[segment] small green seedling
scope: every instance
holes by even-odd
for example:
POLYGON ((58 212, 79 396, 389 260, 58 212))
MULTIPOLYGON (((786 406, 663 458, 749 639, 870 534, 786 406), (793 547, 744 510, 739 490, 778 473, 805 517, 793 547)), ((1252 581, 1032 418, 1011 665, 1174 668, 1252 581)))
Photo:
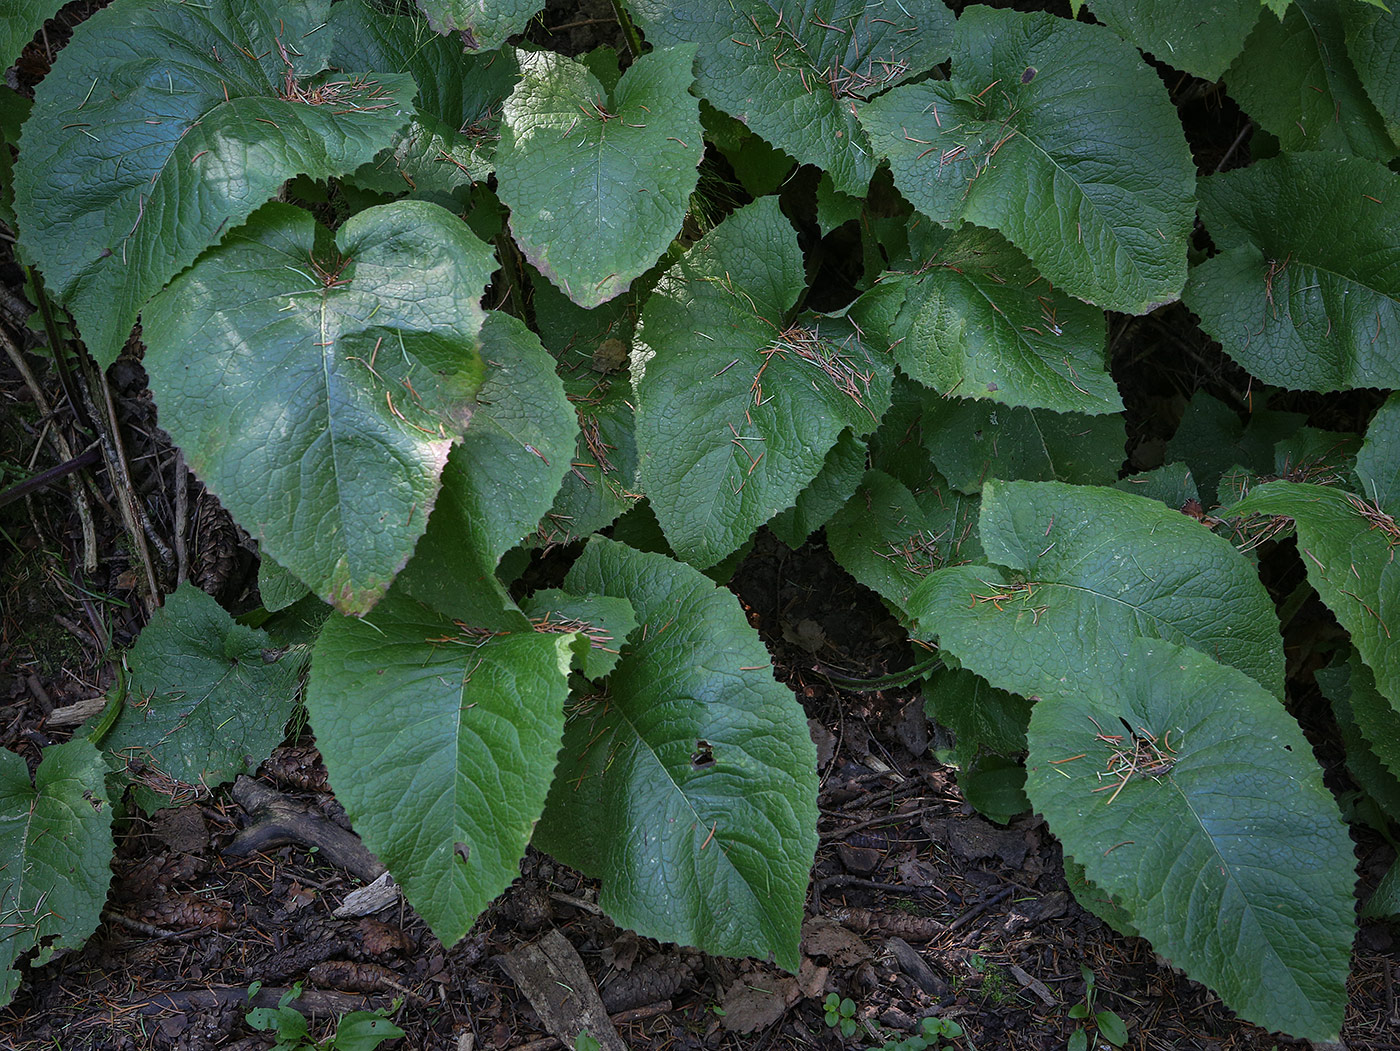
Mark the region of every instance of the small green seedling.
POLYGON ((601 1051, 602 1045, 585 1027, 578 1034, 575 1041, 575 1051, 601 1051))
POLYGON ((850 998, 841 998, 835 993, 829 993, 824 1002, 825 1020, 827 1025, 832 1028, 840 1027, 843 1036, 850 1037, 856 1032, 857 1026, 855 1021, 856 1005, 850 998))
MULTIPOLYGON (((249 1011, 245 1020, 250 1027, 259 1031, 274 1031, 277 1039, 271 1051, 373 1051, 384 1041, 405 1035, 403 1031, 387 1019, 389 1011, 383 1010, 353 1012, 342 1017, 337 1024, 335 1034, 326 1041, 316 1041, 310 1035, 308 1020, 300 1011, 289 1005, 301 995, 302 986, 298 982, 280 998, 276 1008, 256 1008, 249 1011)), ((250 984, 248 995, 251 1001, 261 987, 260 981, 250 984)))
POLYGON ((963 1030, 954 1020, 930 1016, 921 1020, 918 1031, 912 1035, 900 1040, 890 1040, 879 1048, 871 1051, 926 1051, 930 1048, 937 1048, 942 1040, 955 1040, 963 1035, 963 1030))
POLYGON ((1102 1038, 1115 1047, 1125 1047, 1128 1037, 1127 1028, 1121 1017, 1111 1010, 1095 1011, 1096 981, 1092 971, 1086 966, 1081 965, 1081 972, 1086 984, 1084 1000, 1069 1009, 1069 1018, 1088 1021, 1087 1025, 1076 1030, 1067 1041, 1066 1051, 1087 1051, 1089 1044, 1089 1029, 1094 1026, 1102 1038))

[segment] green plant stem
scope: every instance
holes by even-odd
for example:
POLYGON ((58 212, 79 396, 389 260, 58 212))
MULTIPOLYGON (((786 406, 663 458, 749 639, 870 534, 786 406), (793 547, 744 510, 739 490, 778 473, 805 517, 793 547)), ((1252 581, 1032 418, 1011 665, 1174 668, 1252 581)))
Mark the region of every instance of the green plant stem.
POLYGON ((932 657, 905 670, 878 677, 866 679, 856 679, 822 673, 823 677, 831 684, 841 689, 856 692, 864 692, 907 685, 942 666, 941 657, 932 657))
POLYGON ((629 51, 634 59, 642 56, 642 42, 639 33, 631 19, 622 0, 611 0, 611 5, 624 35, 629 51))
POLYGON ((125 669, 122 663, 118 660, 116 672, 117 677, 111 695, 97 718, 86 735, 95 747, 100 747, 102 741, 115 723, 123 707, 128 690, 128 682, 125 669))

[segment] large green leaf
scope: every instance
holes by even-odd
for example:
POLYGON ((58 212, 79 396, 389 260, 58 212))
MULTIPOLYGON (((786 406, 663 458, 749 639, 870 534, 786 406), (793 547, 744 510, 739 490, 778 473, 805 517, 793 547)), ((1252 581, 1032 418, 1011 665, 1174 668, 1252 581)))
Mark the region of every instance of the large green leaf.
POLYGON ((1393 142, 1400 145, 1400 8, 1385 10, 1375 5, 1368 6, 1353 3, 1342 5, 1347 53, 1371 102, 1377 109, 1393 142))
POLYGON ((1242 52, 1224 75, 1230 94, 1259 126, 1278 138, 1284 151, 1327 150, 1386 161, 1397 152, 1349 57, 1344 38, 1343 7, 1358 7, 1354 0, 1295 0, 1281 20, 1261 17, 1242 52))
POLYGON ((644 309, 633 366, 636 390, 636 429, 643 485, 673 549, 685 561, 706 569, 740 546, 757 527, 792 504, 821 469, 827 453, 844 429, 863 435, 872 431, 889 403, 891 367, 885 357, 867 351, 848 322, 827 319, 787 320, 804 282, 802 261, 792 229, 772 197, 755 202, 727 219, 665 273, 644 309))
POLYGON ((355 172, 355 181, 384 193, 443 196, 492 174, 502 105, 511 92, 519 68, 509 53, 464 54, 458 40, 433 35, 424 21, 416 17, 389 15, 362 0, 343 0, 332 8, 327 25, 333 35, 332 62, 342 68, 411 74, 418 87, 415 116, 395 136, 392 144, 355 172))
POLYGON ((1273 604, 1248 560, 1198 522, 1156 501, 1104 487, 1081 487, 1052 482, 988 482, 983 491, 979 537, 992 565, 948 567, 932 575, 912 595, 908 607, 924 638, 935 636, 964 665, 998 687, 1030 697, 1115 673, 1135 638, 1164 639, 1192 647, 1244 671, 1277 697, 1283 694, 1284 655, 1273 604))
POLYGON ((1119 412, 1123 406, 1113 379, 1104 368, 1106 328, 1103 312, 1048 287, 1018 250, 996 233, 967 224, 956 232, 936 239, 932 252, 912 273, 888 273, 850 309, 868 340, 888 343, 898 364, 912 377, 942 393, 1057 411, 1093 414, 1119 412))
POLYGON ((524 31, 530 19, 542 6, 544 0, 416 0, 419 9, 423 11, 434 31, 441 34, 455 33, 466 51, 491 51, 501 48, 509 37, 524 31))
POLYGON ((930 403, 923 417, 923 441, 935 464, 954 488, 969 493, 979 492, 987 478, 998 478, 1045 481, 1057 480, 1080 484, 1109 484, 1115 480, 1123 461, 1126 438, 1123 418, 1120 414, 1095 416, 1003 406, 973 399, 948 399, 930 403))
POLYGON ((1225 472, 1239 465, 1265 474, 1273 468, 1274 447, 1281 441, 1297 433, 1306 420, 1306 415, 1256 407, 1245 424, 1234 409, 1205 391, 1196 391, 1181 417, 1176 433, 1168 442, 1165 453, 1168 459, 1184 461, 1189 464, 1205 508, 1214 507, 1218 501, 1218 485, 1225 472))
POLYGON ((1373 894, 1362 909, 1362 916, 1366 918, 1377 918, 1400 919, 1400 859, 1397 859, 1378 884, 1373 894))
POLYGON ((37 91, 34 116, 27 126, 15 179, 24 248, 43 270, 49 288, 72 310, 90 352, 104 366, 116 359, 145 301, 204 250, 276 194, 284 181, 300 173, 319 178, 350 172, 387 146, 411 114, 412 79, 400 75, 325 73, 330 35, 316 32, 326 20, 328 2, 309 0, 291 5, 262 0, 206 5, 130 0, 102 9, 80 26, 37 91))
POLYGON ((443 475, 443 489, 424 534, 399 578, 408 593, 443 613, 477 626, 504 627, 499 620, 505 593, 494 574, 503 554, 526 538, 552 504, 569 466, 577 434, 577 421, 551 359, 534 334, 517 318, 492 310, 482 329, 482 352, 487 372, 461 443, 449 456, 443 475))
POLYGON ((1167 641, 1138 639, 1115 662, 1042 694, 1030 720, 1027 793, 1089 879, 1119 902, 1155 950, 1218 993, 1227 1006, 1258 1025, 1318 1041, 1336 1040, 1346 1002, 1346 978, 1354 929, 1352 844, 1308 742, 1277 699, 1244 674, 1167 641))
POLYGON ((592 307, 618 296, 662 255, 681 227, 703 152, 698 100, 689 94, 695 48, 683 46, 646 54, 635 61, 610 93, 583 64, 551 52, 519 53, 522 77, 506 105, 496 161, 499 197, 511 210, 511 230, 528 260, 581 306, 592 307))
POLYGON ((1400 529, 1393 516, 1361 496, 1318 485, 1277 481, 1259 487, 1228 510, 1231 516, 1260 514, 1293 518, 1307 578, 1350 635, 1354 645, 1374 674, 1377 688, 1394 704, 1400 701, 1400 647, 1393 639, 1400 627, 1400 562, 1395 556, 1400 543, 1400 529))
POLYGON ((803 545, 810 535, 829 521, 843 506, 855 490, 865 472, 867 456, 867 444, 848 430, 843 431, 828 453, 822 468, 816 477, 798 496, 795 504, 769 521, 768 528, 780 540, 793 550, 803 545))
POLYGON ((956 756, 970 760, 980 751, 1014 757, 1028 746, 1026 734, 1032 708, 1031 702, 1016 694, 993 687, 983 679, 964 668, 954 669, 943 668, 936 671, 924 682, 922 691, 925 714, 956 734, 956 756))
POLYGON ((1371 160, 1317 153, 1285 155, 1203 180, 1200 190, 1202 218, 1221 253, 1193 269, 1184 298, 1207 332, 1222 344, 1226 352, 1257 378, 1286 388, 1328 391, 1358 387, 1400 387, 1400 177, 1371 160))
POLYGON ((1400 515, 1400 393, 1392 393, 1373 416, 1367 427, 1366 436, 1361 449, 1356 453, 1355 469, 1363 490, 1371 502, 1394 516, 1400 515))
POLYGON ((699 93, 707 100, 801 162, 815 165, 830 174, 837 190, 862 197, 876 166, 865 134, 855 116, 853 104, 947 59, 954 17, 941 0, 735 0, 632 0, 628 7, 652 44, 659 47, 699 43, 695 67, 699 93))
POLYGON ((832 555, 857 581, 873 590, 899 610, 907 610, 910 596, 929 574, 946 565, 958 565, 983 556, 976 534, 978 498, 966 496, 948 487, 936 473, 931 474, 926 487, 915 494, 896 479, 878 470, 868 471, 852 497, 827 525, 826 534, 832 555))
POLYGON ((544 542, 562 542, 584 537, 611 524, 640 500, 631 385, 626 365, 637 317, 636 296, 630 292, 588 311, 581 308, 546 280, 533 282, 535 314, 542 341, 557 358, 559 373, 578 418, 579 436, 574 457, 553 508, 540 523, 544 542))
POLYGON ((32 110, 32 101, 7 86, 0 86, 0 221, 12 230, 16 230, 18 225, 14 213, 13 151, 18 145, 22 127, 32 110))
POLYGON ((1400 821, 1400 705, 1393 704, 1377 691, 1373 674, 1353 647, 1347 661, 1316 671, 1317 686, 1331 705, 1346 749, 1347 763, 1357 783, 1395 819, 1400 821))
POLYGON ((1209 81, 1217 81, 1241 49, 1253 26, 1260 20, 1260 0, 1095 0, 1090 0, 1088 5, 1097 19, 1160 61, 1209 81))
POLYGON ((469 930, 477 915, 519 875, 519 862, 543 806, 562 736, 573 634, 540 633, 528 629, 503 633, 465 626, 393 593, 364 619, 332 615, 317 641, 306 703, 332 786, 366 845, 381 859, 436 936, 450 946, 469 930))
POLYGON ((9 1003, 21 979, 13 967, 19 956, 38 948, 33 964, 40 967, 60 951, 80 947, 97 927, 111 880, 110 863, 114 844, 111 830, 112 810, 105 786, 106 767, 98 750, 88 740, 74 740, 45 749, 33 784, 24 758, 10 750, 0 748, 0 925, 0 1006, 9 1003))
POLYGON ((20 57, 21 53, 43 26, 46 20, 54 17, 64 5, 65 0, 13 0, 0 23, 0 68, 8 69, 20 57))
POLYGON ((1126 492, 1160 501, 1170 508, 1178 510, 1184 509, 1190 501, 1200 502, 1200 496, 1190 467, 1186 463, 1175 462, 1166 464, 1153 470, 1129 476, 1118 481, 1114 487, 1126 492))
POLYGON ((898 87, 859 109, 878 156, 889 157, 896 185, 918 211, 947 226, 969 221, 1001 231, 1062 291, 1108 308, 1138 314, 1178 297, 1186 275, 1186 244, 1193 220, 1194 165, 1162 82, 1131 47, 1106 29, 1050 16, 971 6, 957 22, 951 79, 898 87))
POLYGON ((145 360, 166 428, 207 486, 277 560, 343 612, 364 612, 385 592, 426 526, 449 450, 470 420, 483 367, 476 348, 484 315, 477 302, 495 263, 490 251, 449 211, 425 202, 404 201, 363 211, 341 226, 335 240, 305 212, 277 202, 266 206, 154 299, 144 314, 145 360))
POLYGON ((816 846, 816 759, 803 712, 789 691, 773 679, 769 656, 733 597, 684 564, 595 538, 571 571, 565 586, 575 592, 623 596, 633 604, 640 625, 602 694, 587 699, 570 715, 558 769, 534 842, 566 863, 602 880, 600 904, 617 921, 651 937, 697 946, 712 954, 774 956, 780 966, 796 971, 806 885, 816 846))
POLYGON ((522 600, 522 608, 539 630, 576 631, 573 643, 576 669, 586 678, 594 680, 605 678, 616 667, 626 640, 637 624, 634 609, 625 598, 602 595, 573 595, 558 589, 541 589, 522 600))
POLYGON ((101 747, 140 774, 137 802, 147 810, 186 801, 184 797, 233 780, 239 774, 253 772, 283 739, 297 696, 306 661, 304 651, 276 652, 266 633, 238 624, 214 599, 187 581, 157 610, 126 658, 131 670, 126 703, 101 747))

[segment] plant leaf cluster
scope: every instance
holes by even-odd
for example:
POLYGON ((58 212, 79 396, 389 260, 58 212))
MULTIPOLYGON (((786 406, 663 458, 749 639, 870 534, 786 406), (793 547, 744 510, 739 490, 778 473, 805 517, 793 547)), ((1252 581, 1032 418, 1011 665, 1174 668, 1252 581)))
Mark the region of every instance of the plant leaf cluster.
MULTIPOLYGON (((96 924, 111 833, 106 785, 137 751, 174 786, 215 785, 273 746, 311 648, 305 707, 339 799, 436 935, 454 943, 511 880, 528 843, 599 879, 607 913, 646 935, 796 968, 805 886, 816 846, 816 769, 804 714, 723 581, 764 524, 795 545, 823 526, 833 554, 945 664, 925 682, 928 713, 958 732, 954 760, 966 796, 998 821, 1034 806, 1063 843, 1072 886, 1088 908, 1144 938, 1249 1021, 1318 1041, 1338 1036, 1353 929, 1351 839, 1284 696, 1283 627, 1252 550, 1291 529, 1312 587, 1352 639, 1323 681, 1365 791, 1399 800, 1400 650, 1400 395, 1393 392, 1358 434, 1330 433, 1263 406, 1249 421, 1199 394, 1159 470, 1126 476, 1123 374, 1110 369, 1110 314, 1145 315, 1181 300, 1264 392, 1400 389, 1400 15, 1352 0, 1221 0, 1208 20, 1178 0, 1094 0, 1089 21, 930 0, 634 0, 619 11, 635 53, 566 57, 519 42, 535 4, 421 0, 422 18, 360 0, 216 0, 204 6, 117 0, 79 28, 28 106, 5 104, 0 160, 15 171, 0 212, 103 368, 121 354, 137 318, 160 419, 202 480, 261 546, 259 632, 179 591, 133 652, 133 681, 106 745, 79 740, 46 753, 35 780, 12 762, 0 822, 9 954, 79 942, 96 924), (1217 173, 1192 155, 1168 86, 1183 73, 1219 82, 1258 126, 1250 164, 1217 173), (819 237, 857 235, 865 270, 839 309, 809 307, 819 237), (560 587, 529 594, 521 576, 534 551, 567 546, 574 560, 560 587), (42 909, 59 842, 74 853, 65 909, 42 909), (241 736, 228 756, 208 747, 235 717, 241 736)), ((28 4, 3 56, 10 61, 43 4, 28 4)))

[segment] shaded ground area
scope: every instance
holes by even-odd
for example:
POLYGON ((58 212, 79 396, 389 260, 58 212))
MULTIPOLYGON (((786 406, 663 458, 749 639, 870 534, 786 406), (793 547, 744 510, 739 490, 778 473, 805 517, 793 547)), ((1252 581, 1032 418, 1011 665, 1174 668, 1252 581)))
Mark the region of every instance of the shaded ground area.
MULTIPOLYGON (((319 821, 344 825, 310 739, 290 740, 263 766, 259 781, 269 790, 250 813, 225 790, 195 805, 134 819, 120 835, 113 892, 103 924, 87 947, 29 975, 13 1005, 0 1018, 0 1030, 21 1046, 105 1049, 267 1047, 271 1042, 242 1026, 250 982, 264 983, 258 1003, 270 1004, 293 982, 307 983, 305 1009, 322 1028, 350 1009, 401 1005, 393 1017, 409 1034, 406 1046, 508 1048, 556 1047, 506 969, 504 956, 556 930, 576 949, 624 1039, 634 1048, 876 1047, 934 1011, 963 1025, 966 1048, 1060 1049, 1077 1025, 1067 1011, 1084 993, 1081 964, 1095 972, 1100 1005, 1127 1021, 1132 1047, 1266 1049, 1279 1045, 1261 1030, 1234 1022, 1212 996, 1157 962, 1145 942, 1121 939, 1079 908, 1065 887, 1056 844, 1029 815, 1001 830, 972 813, 959 797, 952 773, 927 756, 930 728, 910 690, 846 695, 826 685, 825 673, 878 675, 905 658, 898 630, 880 604, 832 563, 819 541, 792 552, 765 534, 737 576, 735 587, 809 714, 822 757, 821 843, 809 898, 802 971, 795 978, 756 962, 715 959, 620 931, 597 911, 595 886, 539 854, 526 857, 519 880, 460 945, 446 952, 409 910, 397 903, 373 915, 340 919, 332 914, 362 881, 303 843, 272 845, 243 857, 229 852, 241 833, 274 825, 307 836, 319 821), (826 1023, 820 1001, 831 990, 854 1000, 860 1031, 844 1042, 826 1023), (284 808, 270 817, 268 794, 284 808)), ((100 667, 82 662, 84 638, 45 658, 24 637, 5 648, 5 745, 31 755, 40 742, 64 736, 46 727, 42 694, 65 699, 99 684, 74 680, 75 665, 100 680, 100 667)), ((1400 1041, 1392 983, 1396 960, 1384 928, 1366 927, 1357 945, 1346 1039, 1352 1049, 1394 1048, 1400 1041)), ((48 562, 47 608, 23 618, 61 640, 87 611, 58 601, 63 565, 48 562)), ((23 559, 11 558, 4 569, 6 614, 21 607, 23 559)), ((15 617, 6 616, 7 643, 16 637, 15 617)))
MULTIPOLYGON (((1003 830, 975 815, 959 796, 953 773, 928 756, 939 744, 912 688, 854 695, 834 689, 827 675, 880 675, 908 662, 908 646, 881 604, 833 563, 819 538, 793 552, 764 532, 732 584, 810 717, 821 758, 821 841, 809 897, 802 971, 795 977, 755 962, 716 959, 620 931, 599 913, 595 885, 532 851, 519 880, 462 943, 447 952, 401 902, 366 917, 333 914, 371 874, 317 837, 345 824, 309 736, 288 740, 262 768, 255 793, 247 782, 192 805, 133 819, 120 831, 112 894, 102 926, 86 947, 28 975, 14 1003, 0 1017, 0 1034, 17 1046, 71 1049, 268 1047, 271 1041, 244 1026, 250 983, 263 983, 256 1003, 270 1007, 292 983, 306 983, 303 1008, 323 1033, 350 1009, 390 1007, 411 1048, 557 1048, 508 969, 507 957, 553 931, 572 944, 626 1043, 635 1049, 877 1047, 933 1012, 957 1020, 967 1033, 957 1047, 1058 1050, 1079 1025, 1067 1012, 1084 994, 1083 965, 1097 977, 1099 1004, 1126 1020, 1133 1048, 1262 1049, 1295 1045, 1233 1020, 1211 995, 1158 962, 1146 942, 1119 938, 1077 905, 1064 884, 1057 846, 1038 819, 1025 815, 1003 830), (856 1035, 845 1040, 826 1024, 821 1000, 831 991, 856 1003, 856 1035), (263 848, 241 855, 251 834, 263 848)), ((38 746, 67 735, 51 725, 53 713, 103 687, 102 632, 124 641, 142 610, 131 553, 119 526, 99 513, 102 571, 85 575, 71 507, 57 488, 33 500, 33 518, 7 515, 8 554, 0 578, 4 603, 3 744, 35 760, 38 746)), ((1368 925, 1358 940, 1345 1039, 1353 1050, 1400 1047, 1393 986, 1396 958, 1386 929, 1368 925)), ((137 472, 153 493, 171 488, 157 465, 176 466, 157 433, 129 426, 137 472)), ((8 420, 25 419, 22 384, 11 368, 0 373, 8 420)), ((8 427, 4 456, 25 452, 27 427, 8 427)), ((1363 867, 1374 881, 1386 859, 1383 847, 1366 848, 1363 867)), ((116 499, 101 472, 94 476, 97 506, 116 499)), ((144 396, 133 389, 118 400, 137 419, 144 396)), ((240 572, 235 557, 226 562, 221 590, 240 572)), ((188 545, 200 552, 199 527, 191 521, 188 545)))
MULTIPOLYGON (((0 1046, 76 1049, 267 1048, 272 1040, 245 1025, 251 985, 262 983, 253 1003, 270 1007, 295 983, 318 1036, 349 1010, 386 1007, 412 1048, 545 1050, 561 1046, 523 990, 543 973, 521 949, 568 942, 624 1041, 635 1050, 871 1047, 908 1034, 930 1013, 957 1020, 966 1033, 954 1046, 981 1051, 1058 1051, 1081 1025, 1068 1013, 1085 995, 1084 967, 1096 977, 1098 1004, 1126 1021, 1130 1048, 1250 1051, 1299 1046, 1235 1021, 1213 996, 1157 960, 1146 942, 1119 937, 1078 906, 1065 885, 1057 844, 1030 814, 1001 829, 974 814, 935 755, 947 742, 927 720, 914 687, 856 694, 834 688, 830 676, 873 677, 907 666, 911 654, 898 623, 830 558, 820 535, 793 551, 764 531, 730 584, 807 712, 821 760, 820 843, 808 900, 803 967, 795 977, 757 962, 718 959, 618 930, 598 910, 596 884, 532 851, 517 881, 458 946, 446 951, 401 901, 365 915, 335 915, 376 872, 334 835, 347 827, 308 733, 291 736, 252 780, 119 827, 112 892, 102 925, 85 948, 28 973, 12 1005, 0 1012, 0 1046), (856 1004, 854 1036, 829 1027, 821 1002, 831 992, 856 1004)), ((0 487, 83 452, 104 429, 122 438, 70 481, 61 478, 0 513, 0 744, 37 762, 39 748, 66 738, 110 685, 113 654, 131 643, 150 614, 150 594, 189 578, 236 611, 255 604, 255 551, 160 433, 135 347, 108 374, 112 421, 100 379, 77 376, 68 389, 41 354, 23 353, 32 380, 0 355, 0 487)), ((1192 390, 1206 389, 1232 404, 1244 404, 1248 389, 1179 307, 1142 319, 1114 318, 1111 351, 1129 409, 1129 460, 1135 468, 1155 466, 1192 390)), ((1344 1040, 1353 1051, 1400 1048, 1399 957, 1387 927, 1365 924, 1356 943, 1344 1040)), ((1291 700, 1337 790, 1348 787, 1339 745, 1311 686, 1310 655, 1334 627, 1320 609, 1289 642, 1291 700)), ((1176 90, 1212 165, 1240 145, 1240 114, 1188 82, 1176 90)), ((9 244, 0 242, 0 327, 19 352, 40 346, 9 244)), ((545 17, 573 50, 596 41, 609 5, 567 3, 545 17)), ((1393 855, 1372 835, 1356 849, 1364 888, 1371 888, 1393 855)), ((1288 552, 1279 553, 1277 592, 1290 591, 1288 552)), ((1299 411, 1346 412, 1337 399, 1299 411)), ((43 54, 27 56, 35 80, 46 68, 43 54)))

